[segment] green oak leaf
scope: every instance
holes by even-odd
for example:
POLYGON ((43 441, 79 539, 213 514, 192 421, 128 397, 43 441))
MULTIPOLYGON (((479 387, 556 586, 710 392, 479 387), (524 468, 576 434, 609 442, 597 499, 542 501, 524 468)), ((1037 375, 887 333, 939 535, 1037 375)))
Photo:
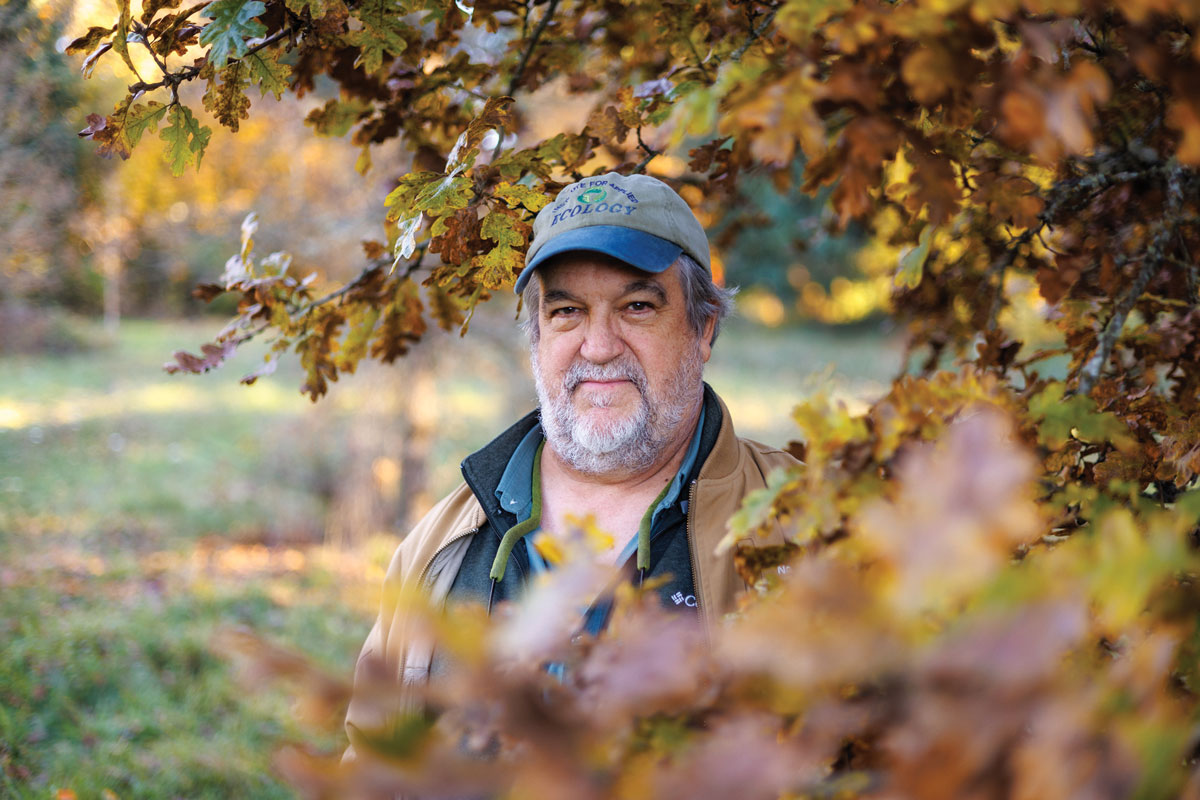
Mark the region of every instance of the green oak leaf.
POLYGON ((170 107, 168 118, 169 126, 160 131, 160 137, 166 144, 165 156, 173 175, 180 176, 187 166, 194 163, 198 168, 204 151, 211 136, 211 128, 201 125, 189 109, 185 106, 176 104, 170 107))
POLYGON ((113 50, 119 54, 129 69, 136 74, 137 72, 129 55, 127 38, 128 38, 132 20, 129 0, 118 0, 120 15, 115 35, 112 40, 113 50))
POLYGON ((348 327, 345 337, 336 355, 336 361, 338 368, 352 374, 358 363, 368 354, 369 346, 381 313, 381 308, 365 305, 357 305, 350 310, 347 321, 348 327))
POLYGON ((549 202, 549 198, 543 193, 522 184, 513 184, 502 181, 494 190, 495 196, 505 201, 509 208, 514 209, 521 205, 535 214, 549 202))
POLYGON ((481 286, 489 290, 497 290, 510 285, 524 265, 524 247, 526 243, 526 233, 521 229, 529 227, 513 215, 503 211, 496 211, 486 215, 481 224, 481 233, 483 237, 496 242, 497 246, 486 253, 474 259, 472 265, 479 269, 478 280, 481 286))
POLYGON ((381 67, 385 55, 398 56, 407 49, 408 43, 405 37, 409 27, 402 21, 402 14, 392 0, 368 0, 355 9, 355 16, 362 24, 362 29, 348 33, 343 37, 346 43, 361 50, 358 61, 368 74, 376 73, 381 67))
POLYGON ((138 104, 129 107, 123 116, 123 128, 130 147, 135 146, 146 131, 157 129, 159 122, 167 111, 168 107, 152 100, 145 105, 138 104))
POLYGON ((287 79, 291 73, 291 69, 288 65, 279 63, 279 54, 274 51, 265 50, 249 54, 242 59, 242 63, 248 68, 251 82, 259 84, 263 97, 270 91, 277 99, 281 99, 283 93, 288 87, 287 79))
POLYGON ((246 39, 264 36, 266 32, 265 26, 255 18, 265 12, 265 4, 259 0, 216 0, 204 8, 201 13, 213 19, 198 36, 200 44, 209 46, 208 59, 210 64, 219 71, 230 57, 241 58, 248 50, 246 39))
POLYGON ((356 122, 371 109, 369 105, 356 99, 346 101, 334 100, 328 100, 323 107, 314 109, 308 113, 305 119, 305 123, 313 127, 316 133, 321 136, 338 137, 345 135, 356 122))
POLYGON ((395 188, 385 198, 384 204, 389 210, 387 217, 388 221, 393 222, 411 215, 412 207, 419 192, 432 181, 442 177, 438 173, 428 172, 410 172, 402 177, 395 188))
POLYGON ((473 194, 472 181, 463 175, 449 175, 430 182, 418 193, 414 202, 415 207, 433 217, 439 217, 465 207, 469 204, 473 194))
POLYGON ((341 5, 337 0, 285 0, 285 4, 288 10, 298 15, 303 15, 306 10, 309 14, 309 17, 315 21, 319 20, 326 16, 332 8, 341 5))
POLYGON ((496 242, 499 247, 519 248, 524 246, 526 239, 525 233, 520 229, 521 223, 515 216, 502 212, 493 212, 484 217, 480 230, 482 237, 496 242))
POLYGON ((1077 394, 1066 396, 1066 386, 1061 382, 1053 382, 1029 399, 1029 412, 1031 417, 1039 422, 1038 438, 1041 443, 1051 448, 1061 448, 1069 438, 1074 437, 1086 442, 1109 441, 1120 450, 1128 449, 1134 445, 1126 424, 1112 414, 1099 411, 1096 402, 1089 395, 1077 394))

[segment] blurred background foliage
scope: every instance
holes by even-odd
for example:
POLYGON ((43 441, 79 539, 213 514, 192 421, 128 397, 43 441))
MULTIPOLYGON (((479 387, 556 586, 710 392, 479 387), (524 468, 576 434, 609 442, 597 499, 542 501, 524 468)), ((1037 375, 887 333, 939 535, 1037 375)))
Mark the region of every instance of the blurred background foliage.
MULTIPOLYGON (((153 148, 136 149, 126 164, 95 158, 92 145, 76 136, 89 110, 108 107, 121 96, 129 77, 115 60, 98 60, 90 81, 79 75, 79 60, 62 52, 75 33, 107 18, 108 6, 89 0, 8 0, 0 9, 0 35, 5 43, 0 70, 8 79, 0 103, 4 140, 0 155, 0 242, 6 249, 2 295, 7 336, 0 337, 0 353, 41 347, 40 338, 20 331, 25 326, 46 327, 56 311, 108 316, 110 326, 119 316, 190 317, 202 313, 229 314, 231 300, 209 307, 192 297, 193 286, 210 279, 231 251, 237 224, 252 210, 260 217, 259 252, 285 250, 329 280, 345 280, 361 267, 361 257, 344 244, 379 237, 378 209, 393 180, 410 161, 395 142, 374 148, 373 159, 380 166, 365 182, 353 173, 360 150, 338 136, 315 137, 301 120, 337 93, 330 81, 304 97, 262 102, 234 135, 214 136, 205 167, 169 181, 170 170, 153 148), (48 308, 49 314, 30 315, 28 308, 48 308)), ((796 160, 794 182, 782 191, 766 176, 751 177, 738 185, 738 203, 711 227, 731 284, 744 287, 744 314, 767 325, 812 321, 837 325, 876 318, 887 306, 892 262, 864 252, 865 236, 856 226, 839 233, 827 207, 828 191, 812 197, 799 190, 804 161, 796 160)), ((536 127, 550 131, 583 108, 577 101, 539 120, 536 127)), ((185 86, 182 97, 197 108, 201 105, 185 86)))

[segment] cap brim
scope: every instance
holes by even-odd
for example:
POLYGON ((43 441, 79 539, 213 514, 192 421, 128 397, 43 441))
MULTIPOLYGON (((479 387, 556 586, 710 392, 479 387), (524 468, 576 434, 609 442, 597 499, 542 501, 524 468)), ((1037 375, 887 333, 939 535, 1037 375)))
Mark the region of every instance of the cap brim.
POLYGON ((535 270, 550 259, 563 253, 581 251, 605 254, 646 272, 659 273, 669 268, 683 251, 681 246, 662 238, 640 230, 621 226, 593 225, 586 227, 573 229, 557 236, 540 249, 521 272, 515 286, 515 293, 521 293, 535 270))

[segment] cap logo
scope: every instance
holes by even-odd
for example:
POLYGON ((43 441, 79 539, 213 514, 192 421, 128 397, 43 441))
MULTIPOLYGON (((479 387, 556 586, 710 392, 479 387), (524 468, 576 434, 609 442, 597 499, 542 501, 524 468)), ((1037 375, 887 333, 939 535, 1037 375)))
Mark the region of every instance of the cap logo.
POLYGON ((605 179, 588 179, 572 186, 565 193, 575 193, 574 205, 570 205, 571 199, 560 197, 552 209, 553 216, 549 224, 552 228, 565 221, 583 214, 598 213, 604 215, 604 219, 610 219, 608 215, 615 214, 632 215, 637 207, 638 199, 634 194, 616 183, 605 179), (607 201, 611 188, 616 198, 612 203, 607 201))
POLYGON ((601 202, 607 197, 607 193, 604 189, 596 187, 587 190, 579 194, 578 199, 579 203, 589 204, 601 202))

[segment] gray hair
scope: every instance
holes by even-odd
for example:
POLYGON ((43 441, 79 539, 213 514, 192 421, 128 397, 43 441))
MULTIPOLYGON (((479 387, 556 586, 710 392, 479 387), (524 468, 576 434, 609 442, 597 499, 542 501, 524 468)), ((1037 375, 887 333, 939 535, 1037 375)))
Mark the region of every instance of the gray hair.
MULTIPOLYGON (((709 344, 714 344, 720 331, 721 321, 732 311, 733 299, 739 289, 735 287, 722 287, 713 282, 710 272, 687 254, 681 254, 672 265, 677 267, 685 302, 688 321, 697 336, 701 336, 709 319, 715 318, 714 329, 709 344)), ((522 294, 522 304, 528 313, 522 327, 529 337, 531 344, 536 344, 539 338, 540 280, 530 278, 522 294)))

